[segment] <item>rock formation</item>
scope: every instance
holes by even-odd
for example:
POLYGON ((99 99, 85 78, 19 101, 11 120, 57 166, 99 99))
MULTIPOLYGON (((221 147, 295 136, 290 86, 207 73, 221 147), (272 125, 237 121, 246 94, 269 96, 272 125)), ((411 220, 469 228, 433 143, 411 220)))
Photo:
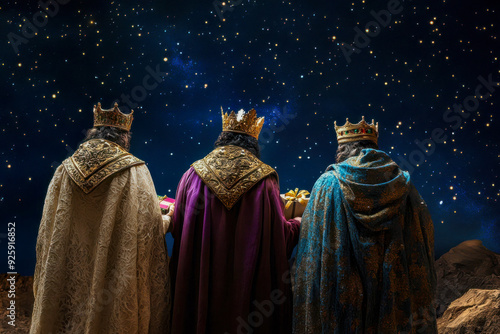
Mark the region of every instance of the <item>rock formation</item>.
POLYGON ((451 302, 459 298, 463 295, 470 289, 500 289, 500 255, 493 252, 484 247, 481 241, 477 240, 469 240, 461 243, 439 258, 436 262, 436 269, 438 282, 437 287, 438 316, 442 315, 451 302))
POLYGON ((489 290, 471 289, 461 297, 451 303, 440 319, 438 319, 438 332, 441 334, 453 334, 457 333, 466 334, 480 333, 485 334, 496 334, 500 333, 500 290, 489 290))

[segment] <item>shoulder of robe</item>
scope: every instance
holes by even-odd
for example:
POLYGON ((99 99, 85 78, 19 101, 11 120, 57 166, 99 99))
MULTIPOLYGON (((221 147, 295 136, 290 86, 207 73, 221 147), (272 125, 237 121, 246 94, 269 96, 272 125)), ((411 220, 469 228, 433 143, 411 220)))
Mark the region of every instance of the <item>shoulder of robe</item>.
POLYGON ((332 186, 336 183, 338 183, 338 176, 335 171, 334 169, 329 169, 320 176, 316 182, 314 186, 314 188, 316 188, 326 186, 332 186))
POLYGON ((427 205, 425 201, 416 188, 413 183, 410 183, 409 188, 408 196, 409 200, 419 207, 423 207, 427 208, 427 205))
POLYGON ((143 165, 144 161, 140 160, 117 144, 103 139, 92 139, 82 144, 74 154, 63 162, 63 166, 70 177, 79 187, 83 191, 88 194, 106 179, 119 172, 134 166, 143 165))
POLYGON ((248 150, 237 146, 229 145, 216 148, 204 158, 193 163, 192 166, 197 174, 229 211, 237 201, 249 190, 257 183, 266 177, 273 174, 278 178, 276 171, 271 167, 260 160, 248 150))

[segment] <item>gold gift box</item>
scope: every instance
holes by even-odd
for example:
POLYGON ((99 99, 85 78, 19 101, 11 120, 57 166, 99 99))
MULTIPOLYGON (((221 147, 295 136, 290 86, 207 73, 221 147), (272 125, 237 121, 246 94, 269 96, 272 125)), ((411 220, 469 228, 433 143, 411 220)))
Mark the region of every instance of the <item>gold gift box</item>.
POLYGON ((297 187, 295 190, 291 190, 284 194, 279 195, 285 205, 284 213, 287 220, 292 219, 296 217, 302 217, 302 216, 309 201, 308 195, 311 194, 305 190, 299 190, 297 187))

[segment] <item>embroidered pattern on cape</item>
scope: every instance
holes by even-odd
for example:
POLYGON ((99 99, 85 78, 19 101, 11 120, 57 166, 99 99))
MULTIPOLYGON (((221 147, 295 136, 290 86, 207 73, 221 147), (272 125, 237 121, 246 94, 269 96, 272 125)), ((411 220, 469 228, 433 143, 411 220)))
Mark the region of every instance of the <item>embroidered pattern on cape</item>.
POLYGON ((102 182, 110 176, 118 172, 133 166, 144 164, 144 161, 137 158, 128 152, 119 145, 115 143, 102 139, 92 139, 80 145, 79 149, 69 158, 62 163, 64 167, 73 181, 87 194, 93 190, 102 182))
POLYGON ((252 188, 255 184, 267 176, 273 173, 277 175, 273 168, 265 164, 247 150, 236 146, 230 145, 219 147, 214 150, 204 158, 195 162, 192 165, 196 172, 204 182, 225 206, 228 210, 232 208, 242 195, 252 188))

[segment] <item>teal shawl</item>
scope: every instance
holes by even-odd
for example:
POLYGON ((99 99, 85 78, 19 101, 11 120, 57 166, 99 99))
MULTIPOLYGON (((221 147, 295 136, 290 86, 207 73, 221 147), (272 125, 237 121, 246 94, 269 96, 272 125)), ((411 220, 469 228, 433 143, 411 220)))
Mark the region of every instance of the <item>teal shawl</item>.
POLYGON ((410 182, 410 175, 398 167, 385 152, 372 149, 363 149, 360 155, 329 167, 314 185, 309 203, 302 220, 296 263, 294 298, 294 333, 437 333, 435 310, 433 304, 436 282, 434 266, 434 244, 432 220, 425 203, 414 186, 410 182))

